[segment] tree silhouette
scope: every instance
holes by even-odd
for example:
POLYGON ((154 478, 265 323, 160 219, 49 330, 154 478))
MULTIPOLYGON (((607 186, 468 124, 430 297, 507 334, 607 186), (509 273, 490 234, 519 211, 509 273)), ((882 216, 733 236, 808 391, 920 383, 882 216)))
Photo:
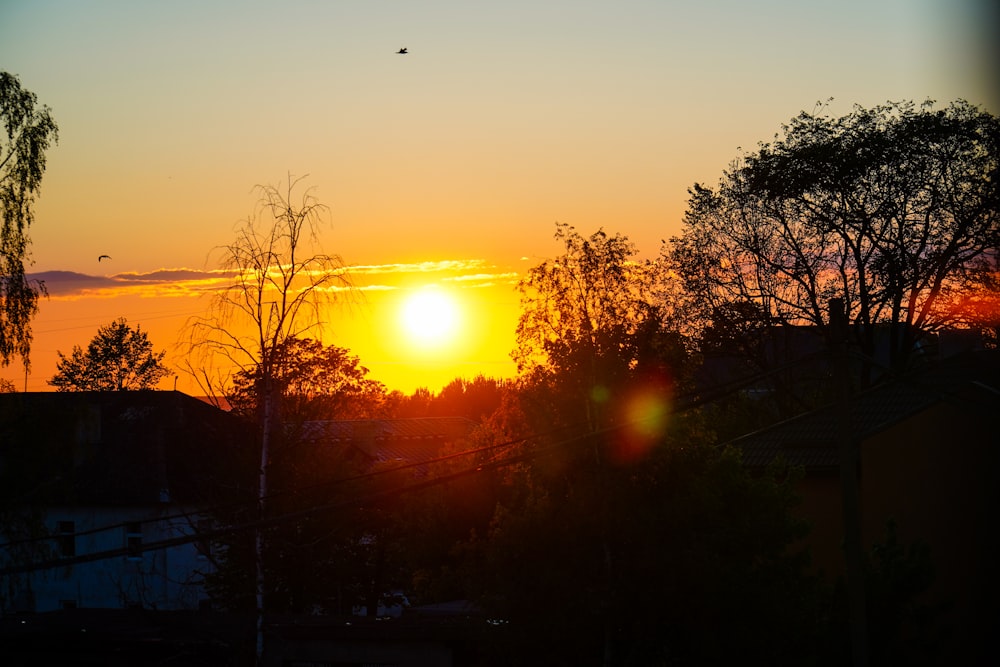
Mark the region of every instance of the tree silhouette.
POLYGON ((22 88, 17 77, 6 72, 0 72, 0 123, 5 131, 0 134, 0 364, 6 366, 14 356, 19 356, 27 369, 30 365, 29 357, 32 338, 30 323, 38 310, 38 300, 45 292, 44 283, 26 280, 25 263, 30 262, 28 230, 33 222, 33 206, 46 166, 46 151, 58 138, 58 129, 48 106, 37 106, 36 95, 22 88))
POLYGON ((522 311, 517 326, 517 347, 513 353, 522 381, 539 388, 538 397, 553 408, 548 398, 569 401, 549 418, 565 418, 579 423, 582 416, 588 430, 595 431, 609 425, 611 402, 628 382, 645 375, 680 374, 684 365, 684 346, 676 330, 669 326, 672 313, 656 298, 660 276, 657 265, 634 261, 635 247, 624 235, 609 236, 602 229, 585 238, 569 225, 558 224, 555 236, 565 247, 562 255, 534 266, 519 284, 522 311))
POLYGON ((887 325, 890 365, 902 369, 926 335, 958 319, 941 296, 959 286, 1000 248, 1000 119, 961 100, 936 111, 931 104, 890 103, 869 109, 858 107, 842 118, 804 112, 783 127, 783 135, 736 160, 723 175, 716 189, 694 184, 682 233, 663 248, 705 314, 726 302, 754 302, 774 324, 811 324, 827 331, 826 309, 830 298, 844 297, 854 341, 869 358, 875 355, 877 324, 887 325))
MULTIPOLYGON (((279 425, 275 416, 277 383, 283 361, 282 352, 291 340, 306 336, 323 324, 324 309, 332 300, 337 288, 349 286, 340 257, 321 252, 318 235, 328 210, 308 190, 295 200, 295 189, 302 179, 289 178, 285 187, 260 185, 255 188, 260 197, 253 213, 238 225, 234 242, 220 248, 222 268, 231 279, 229 284, 215 293, 213 307, 208 315, 195 317, 187 324, 191 350, 203 360, 202 369, 212 369, 214 357, 220 357, 238 372, 258 379, 255 390, 260 411, 260 463, 258 479, 258 512, 264 517, 273 432, 279 425)), ((257 529, 256 595, 258 616, 258 661, 263 652, 264 558, 264 529, 257 529)), ((202 370, 200 377, 212 395, 225 395, 230 375, 213 376, 209 370, 202 370)))
POLYGON ((154 353, 152 343, 137 324, 133 330, 123 317, 112 323, 100 328, 85 350, 75 345, 69 357, 58 351, 57 373, 47 382, 59 391, 119 391, 153 389, 161 379, 171 372, 161 363, 166 351, 154 353))
MULTIPOLYGON (((312 419, 339 420, 377 418, 385 400, 386 389, 382 383, 367 377, 368 369, 360 364, 360 360, 347 349, 334 345, 325 346, 317 340, 306 338, 286 339, 276 354, 275 374, 272 380, 280 409, 281 420, 287 425, 312 419)), ((232 390, 226 398, 234 410, 246 415, 256 416, 263 407, 259 402, 258 389, 262 381, 256 369, 238 372, 233 378, 232 390)))

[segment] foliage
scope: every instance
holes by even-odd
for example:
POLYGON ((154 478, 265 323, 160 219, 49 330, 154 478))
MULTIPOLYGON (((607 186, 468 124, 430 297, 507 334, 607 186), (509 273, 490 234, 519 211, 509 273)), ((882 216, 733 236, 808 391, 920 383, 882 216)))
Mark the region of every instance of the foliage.
POLYGON ((696 434, 689 431, 690 440, 662 442, 649 457, 634 465, 598 471, 575 467, 566 473, 573 483, 553 486, 537 475, 518 503, 501 508, 488 539, 480 545, 484 561, 477 580, 479 601, 491 616, 507 619, 512 653, 536 656, 523 664, 719 664, 737 660, 773 664, 807 664, 805 648, 815 636, 818 588, 802 571, 804 560, 790 546, 803 535, 804 526, 789 517, 795 499, 789 479, 751 478, 735 454, 695 442, 696 434))
MULTIPOLYGON (((296 423, 311 419, 365 419, 377 416, 385 399, 385 388, 381 383, 367 377, 368 371, 349 350, 334 345, 324 346, 321 342, 307 338, 291 338, 283 341, 274 352, 275 357, 273 382, 275 394, 280 397, 279 413, 285 423, 296 423)), ((255 417, 261 407, 258 403, 262 379, 259 369, 239 371, 234 377, 232 389, 227 398, 234 411, 255 417)))
POLYGON ((268 379, 277 377, 283 360, 282 349, 291 339, 304 338, 324 324, 325 308, 331 304, 338 290, 348 286, 343 261, 337 256, 322 252, 318 236, 328 210, 307 190, 297 202, 293 199, 300 180, 289 179, 286 188, 261 184, 255 188, 259 196, 254 212, 237 226, 235 241, 219 249, 221 269, 232 281, 215 293, 210 314, 193 318, 188 324, 189 342, 193 353, 200 353, 202 366, 188 369, 200 379, 211 394, 224 394, 230 377, 210 375, 216 354, 239 372, 268 379))
MULTIPOLYGON (((283 355, 293 339, 303 338, 324 324, 325 307, 331 303, 339 288, 348 286, 342 259, 321 251, 318 234, 328 209, 307 190, 296 203, 293 195, 300 180, 289 179, 286 187, 257 186, 259 198, 253 213, 237 227, 236 241, 221 248, 221 265, 232 282, 214 294, 213 307, 208 315, 191 318, 188 329, 192 352, 200 353, 203 364, 199 370, 193 364, 188 367, 213 396, 224 395, 231 379, 228 375, 214 376, 211 367, 216 356, 253 381, 259 417, 258 518, 267 519, 270 492, 268 479, 273 457, 272 440, 280 435, 276 381, 287 362, 283 355)), ((254 535, 255 597, 257 616, 257 660, 264 652, 263 618, 267 571, 273 545, 266 542, 264 527, 258 527, 254 535)))
POLYGON ((831 382, 827 350, 821 337, 808 327, 776 326, 757 301, 724 301, 711 309, 710 316, 697 338, 702 360, 699 377, 705 394, 714 398, 705 409, 714 413, 713 423, 718 434, 724 440, 744 434, 778 420, 792 417, 833 400, 835 387, 831 382))
POLYGON ((0 71, 0 118, 4 131, 0 136, 0 261, 0 364, 6 366, 15 355, 20 357, 25 367, 29 367, 29 357, 32 338, 30 323, 38 311, 38 300, 45 290, 43 283, 30 281, 25 276, 25 263, 30 261, 28 231, 33 221, 33 207, 46 166, 46 152, 58 139, 58 128, 47 105, 38 106, 35 94, 22 88, 17 76, 0 71))
POLYGON ((138 325, 133 329, 124 317, 102 327, 88 345, 86 351, 75 345, 69 357, 58 351, 57 373, 47 382, 59 391, 118 391, 152 389, 170 372, 161 362, 165 355, 165 350, 154 354, 152 343, 138 325))
POLYGON ((565 246, 563 255, 533 267, 519 285, 522 309, 517 328, 517 347, 513 353, 522 381, 535 388, 539 408, 544 411, 555 410, 556 424, 559 416, 577 423, 585 420, 585 427, 592 431, 606 426, 611 418, 608 404, 629 381, 644 377, 660 384, 672 385, 682 378, 686 367, 686 350, 682 337, 668 326, 672 314, 653 301, 660 275, 656 264, 634 262, 635 246, 623 235, 608 236, 602 229, 585 239, 570 226, 559 224, 555 236, 565 246), (552 404, 553 397, 565 401, 560 408, 552 404))
MULTIPOLYGON (((890 519, 886 524, 883 540, 875 543, 865 555, 864 564, 868 649, 871 664, 882 664, 924 666, 947 664, 945 649, 952 641, 945 621, 951 601, 937 598, 929 594, 936 575, 929 546, 919 541, 904 543, 899 540, 896 522, 890 519)), ((840 639, 848 636, 849 617, 846 584, 840 577, 827 593, 830 607, 828 614, 830 624, 822 648, 828 659, 828 664, 846 664, 850 662, 850 645, 840 639)))
POLYGON ((917 107, 912 103, 889 103, 869 109, 858 107, 842 118, 804 112, 783 127, 783 135, 734 161, 715 190, 696 183, 692 188, 682 236, 672 239, 664 252, 702 308, 701 317, 725 302, 753 302, 776 324, 810 324, 825 330, 828 299, 843 296, 852 323, 855 341, 869 358, 875 357, 876 324, 888 325, 889 361, 895 367, 905 367, 919 342, 929 333, 955 320, 941 294, 960 285, 1000 247, 1000 152, 1000 119, 961 100, 936 111, 929 102, 917 107))
POLYGON ((586 238, 562 225, 557 232, 566 253, 533 269, 521 284, 523 310, 518 330, 519 381, 486 423, 495 437, 522 443, 496 456, 515 456, 506 472, 495 479, 499 504, 488 534, 466 544, 479 566, 466 570, 469 589, 490 616, 506 620, 504 654, 515 664, 713 664, 751 657, 777 664, 801 664, 804 648, 815 634, 818 588, 803 572, 804 558, 791 548, 805 527, 791 517, 793 477, 750 477, 734 452, 719 451, 699 414, 673 411, 678 384, 686 388, 691 366, 686 338, 681 335, 670 303, 658 298, 664 276, 657 264, 632 262, 634 250, 626 238, 598 233, 586 238))
POLYGON ((966 326, 979 334, 986 345, 993 349, 1000 348, 1000 250, 971 270, 960 285, 942 291, 947 301, 945 307, 958 324, 966 326))
POLYGON ((385 416, 397 418, 442 417, 464 417, 477 422, 489 417, 493 412, 499 408, 504 394, 510 388, 511 382, 479 375, 471 379, 457 378, 447 384, 436 394, 425 388, 417 388, 412 394, 405 396, 399 391, 391 392, 385 403, 385 416))
POLYGON ((874 664, 884 664, 891 659, 897 664, 934 664, 935 635, 939 628, 935 624, 943 609, 941 605, 931 604, 921 599, 936 578, 929 548, 921 542, 901 544, 898 538, 895 521, 889 521, 886 526, 885 541, 873 545, 867 565, 866 588, 870 644, 874 664))

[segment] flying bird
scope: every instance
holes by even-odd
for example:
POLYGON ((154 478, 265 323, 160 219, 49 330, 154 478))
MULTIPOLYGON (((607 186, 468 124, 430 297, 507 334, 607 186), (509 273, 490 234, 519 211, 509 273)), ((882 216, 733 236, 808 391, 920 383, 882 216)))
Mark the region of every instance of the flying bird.
POLYGON ((397 51, 397 54, 407 54, 408 52, 407 48, 404 47, 397 51))
POLYGON ((100 255, 98 259, 99 262, 105 259, 111 260, 112 259, 109 255, 103 254, 104 255, 100 255))

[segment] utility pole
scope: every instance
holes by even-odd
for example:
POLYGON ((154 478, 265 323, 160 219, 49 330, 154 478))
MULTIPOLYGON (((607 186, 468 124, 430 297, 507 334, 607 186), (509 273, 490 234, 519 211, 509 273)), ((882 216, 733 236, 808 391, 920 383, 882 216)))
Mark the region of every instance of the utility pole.
POLYGON ((864 576, 864 556, 862 547, 859 478, 860 451, 854 433, 851 416, 851 381, 849 368, 847 316, 843 299, 834 298, 829 300, 829 314, 833 367, 839 391, 837 429, 840 454, 840 471, 843 517, 845 559, 849 604, 849 618, 852 653, 854 667, 868 667, 868 654, 866 600, 864 576))

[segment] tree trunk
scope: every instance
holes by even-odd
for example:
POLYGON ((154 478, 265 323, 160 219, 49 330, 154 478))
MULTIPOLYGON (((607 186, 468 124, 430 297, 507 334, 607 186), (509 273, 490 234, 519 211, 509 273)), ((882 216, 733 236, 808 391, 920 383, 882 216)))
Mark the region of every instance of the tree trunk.
POLYGON ((854 667, 868 667, 866 600, 864 576, 864 558, 862 545, 858 470, 860 461, 859 444, 855 439, 851 423, 850 400, 850 378, 848 370, 847 339, 847 324, 844 302, 840 299, 831 299, 829 303, 829 313, 834 355, 834 367, 839 382, 841 415, 838 421, 838 435, 840 442, 840 468, 846 569, 848 593, 850 634, 854 667))
MULTIPOLYGON (((260 465, 259 470, 257 507, 258 511, 258 519, 262 522, 265 517, 265 505, 268 487, 267 482, 267 470, 269 463, 269 456, 273 401, 270 378, 264 378, 264 406, 262 424, 260 465)), ((264 603, 265 581, 264 558, 264 527, 260 522, 256 528, 255 539, 256 593, 256 661, 258 666, 262 664, 264 648, 264 603)))

